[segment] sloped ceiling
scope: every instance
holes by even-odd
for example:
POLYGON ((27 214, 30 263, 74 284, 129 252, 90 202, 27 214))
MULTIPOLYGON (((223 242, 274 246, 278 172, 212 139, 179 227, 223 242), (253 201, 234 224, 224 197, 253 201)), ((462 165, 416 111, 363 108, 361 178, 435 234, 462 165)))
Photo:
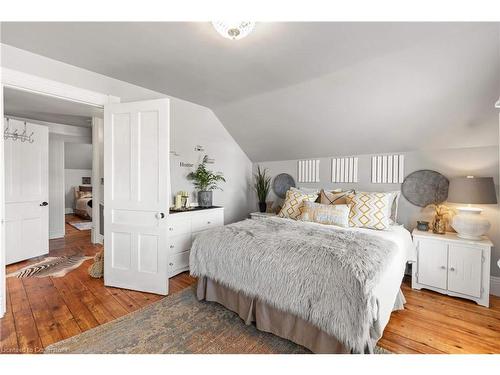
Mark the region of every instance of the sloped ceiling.
POLYGON ((2 23, 2 42, 61 61, 203 105, 212 109, 235 139, 253 161, 280 160, 319 156, 402 151, 431 148, 486 146, 498 144, 498 111, 493 107, 500 94, 500 24, 488 23, 258 23, 254 32, 242 41, 232 41, 221 38, 208 23, 2 23))

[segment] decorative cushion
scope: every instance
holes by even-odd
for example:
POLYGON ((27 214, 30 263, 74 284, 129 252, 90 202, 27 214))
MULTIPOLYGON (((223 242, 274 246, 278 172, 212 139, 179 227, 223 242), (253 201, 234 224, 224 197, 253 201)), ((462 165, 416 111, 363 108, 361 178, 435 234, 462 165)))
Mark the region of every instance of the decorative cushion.
POLYGON ((80 191, 79 194, 79 199, 86 198, 92 198, 92 192, 80 191))
POLYGON ((401 191, 391 191, 393 192, 390 192, 394 194, 394 198, 393 203, 391 207, 391 215, 390 219, 391 219, 393 224, 397 223, 398 217, 399 200, 401 195, 401 191))
POLYGON ((395 194, 394 192, 372 192, 359 192, 355 194, 349 194, 347 197, 348 204, 352 205, 349 217, 349 225, 353 227, 362 227, 381 230, 384 230, 389 228, 391 224, 391 212, 395 194))
POLYGON ((80 185, 79 187, 79 191, 84 192, 92 192, 92 185, 80 185))
POLYGON ((305 194, 299 190, 293 189, 287 191, 285 200, 283 206, 278 215, 279 217, 286 218, 290 218, 296 220, 301 214, 302 203, 305 201, 309 201, 313 202, 317 199, 318 195, 316 194, 305 194))
POLYGON ((332 192, 321 189, 320 194, 320 203, 322 204, 333 205, 343 205, 348 204, 348 203, 346 198, 348 194, 352 193, 351 191, 345 192, 339 191, 341 192, 336 192, 334 191, 332 192))
POLYGON ((299 220, 329 225, 334 225, 342 227, 349 227, 349 219, 350 207, 344 203, 344 205, 338 204, 328 205, 315 203, 307 201, 304 201, 302 207, 302 213, 299 220))

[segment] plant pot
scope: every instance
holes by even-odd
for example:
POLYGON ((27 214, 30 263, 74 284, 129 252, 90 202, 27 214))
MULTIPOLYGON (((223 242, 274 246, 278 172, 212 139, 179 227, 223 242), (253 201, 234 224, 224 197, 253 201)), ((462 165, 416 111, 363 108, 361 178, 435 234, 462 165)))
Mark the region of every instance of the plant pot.
POLYGON ((259 210, 261 213, 265 213, 267 208, 267 206, 266 202, 259 202, 259 210))
POLYGON ((199 191, 198 194, 198 204, 200 207, 207 208, 212 207, 212 191, 199 191))
POLYGON ((446 230, 446 219, 443 217, 442 216, 436 215, 434 219, 433 228, 433 233, 438 234, 445 234, 446 230))

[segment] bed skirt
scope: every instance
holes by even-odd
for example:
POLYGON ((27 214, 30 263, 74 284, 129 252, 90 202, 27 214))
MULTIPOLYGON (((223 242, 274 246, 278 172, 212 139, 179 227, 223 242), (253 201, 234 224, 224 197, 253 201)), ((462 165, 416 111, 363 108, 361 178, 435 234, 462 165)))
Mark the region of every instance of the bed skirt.
MULTIPOLYGON (((271 333, 296 343, 310 350, 314 353, 329 353, 346 354, 351 352, 349 348, 345 347, 335 336, 330 335, 308 322, 290 313, 283 312, 256 298, 252 298, 222 285, 206 277, 202 277, 198 279, 197 290, 197 299, 219 303, 239 315, 242 320, 248 325, 255 322, 256 328, 262 331, 271 333)), ((406 301, 401 291, 400 291, 395 301, 394 310, 401 310, 406 301)))
POLYGON ((251 324, 255 322, 257 329, 271 333, 294 342, 310 350, 315 353, 350 353, 350 350, 343 345, 334 337, 327 334, 310 323, 289 313, 284 312, 273 307, 257 299, 246 296, 222 285, 210 279, 204 277, 198 279, 197 292, 197 299, 216 302, 237 313, 246 324, 251 324))

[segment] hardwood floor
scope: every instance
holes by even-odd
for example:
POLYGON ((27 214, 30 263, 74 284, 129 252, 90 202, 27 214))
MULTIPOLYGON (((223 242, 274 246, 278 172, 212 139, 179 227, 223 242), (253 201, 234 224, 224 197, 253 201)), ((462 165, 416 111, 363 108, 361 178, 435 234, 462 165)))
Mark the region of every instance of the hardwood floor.
MULTIPOLYGON (((102 279, 94 279, 87 275, 87 268, 92 264, 92 260, 88 260, 75 270, 70 272, 63 277, 29 278, 7 278, 7 315, 0 320, 0 353, 41 353, 45 347, 53 343, 70 337, 120 317, 157 301, 163 297, 158 295, 115 288, 105 287, 102 279)), ((66 223, 66 237, 50 241, 49 256, 56 256, 77 254, 94 255, 101 250, 103 246, 90 244, 90 231, 80 231, 66 223)), ((170 280, 169 289, 170 294, 176 293, 194 283, 195 279, 183 272, 170 280)), ((7 273, 14 271, 38 260, 38 258, 8 266, 7 273)), ((83 221, 76 217, 67 215, 66 222, 83 221)))
MULTIPOLYGON (((0 353, 41 353, 44 347, 115 319, 159 300, 161 296, 115 288, 104 287, 102 279, 93 279, 87 275, 87 269, 93 260, 88 260, 75 270, 59 278, 7 278, 7 314, 0 322, 0 353)), ((407 302, 403 311, 394 312, 378 345, 395 353, 500 353, 500 298, 491 296, 490 308, 481 307, 472 302, 442 295, 429 291, 417 291, 410 288, 409 280, 405 280, 402 286, 407 302)), ((50 256, 75 254, 95 255, 102 247, 90 244, 90 231, 80 231, 67 224, 65 239, 50 240, 50 256)), ((177 292, 195 283, 195 279, 184 273, 170 279, 170 294, 177 292)), ((35 260, 7 266, 7 273, 22 267, 35 260)), ((67 216, 67 221, 82 221, 78 218, 67 216)))

